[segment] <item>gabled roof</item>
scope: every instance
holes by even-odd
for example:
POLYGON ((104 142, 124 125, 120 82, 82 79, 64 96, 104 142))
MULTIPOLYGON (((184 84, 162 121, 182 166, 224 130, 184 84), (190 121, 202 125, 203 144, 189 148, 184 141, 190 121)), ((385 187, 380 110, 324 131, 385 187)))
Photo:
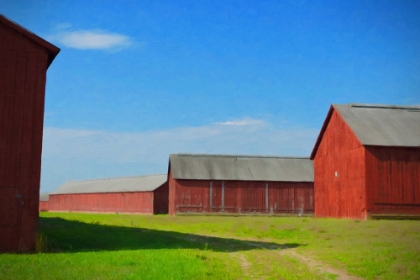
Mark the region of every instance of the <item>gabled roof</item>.
POLYGON ((50 195, 63 194, 98 193, 104 193, 127 192, 144 192, 153 191, 158 188, 162 185, 167 181, 167 174, 160 175, 152 175, 146 176, 126 177, 116 178, 93 180, 82 181, 72 182, 67 182, 54 191, 50 193, 50 195))
POLYGON ((314 178, 313 162, 307 158, 296 158, 280 157, 258 156, 220 155, 186 154, 172 154, 170 157, 170 165, 172 177, 176 179, 216 180, 230 180, 253 181, 274 181, 297 182, 313 182, 314 178))
POLYGON ((4 15, 0 14, 0 23, 5 25, 13 29, 26 37, 30 40, 45 48, 47 50, 48 54, 48 66, 50 65, 59 52, 60 50, 59 48, 38 36, 16 23, 4 16, 4 15))
POLYGON ((352 130, 363 146, 378 146, 401 147, 420 147, 420 106, 404 106, 382 105, 360 104, 349 104, 345 105, 339 104, 333 104, 330 108, 311 155, 311 159, 314 158, 333 111, 336 110, 343 119, 352 130))

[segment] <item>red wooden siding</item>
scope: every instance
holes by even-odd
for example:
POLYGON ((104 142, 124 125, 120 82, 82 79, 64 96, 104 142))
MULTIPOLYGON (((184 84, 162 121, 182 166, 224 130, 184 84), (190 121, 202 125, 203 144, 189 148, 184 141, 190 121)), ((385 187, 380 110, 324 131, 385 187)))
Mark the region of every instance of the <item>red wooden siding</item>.
POLYGON ((169 201, 168 206, 168 211, 169 215, 175 215, 175 198, 176 182, 173 178, 172 175, 171 171, 170 173, 171 167, 169 163, 168 172, 168 177, 169 193, 168 197, 169 201))
POLYGON ((0 22, 0 146, 0 251, 34 251, 37 226, 42 142, 44 107, 45 83, 49 57, 46 49, 33 42, 15 30, 0 22))
POLYGON ((108 212, 131 213, 153 214, 153 192, 128 192, 124 193, 105 193, 83 194, 56 194, 58 195, 51 194, 49 201, 49 211, 69 211, 92 212, 108 212))
POLYGON ((299 213, 302 209, 304 213, 314 213, 314 183, 298 182, 270 182, 269 185, 269 202, 270 212, 279 213, 299 213))
POLYGON ((177 213, 262 213, 270 214, 291 213, 298 213, 303 207, 304 213, 313 213, 314 209, 313 187, 313 183, 277 182, 241 181, 199 180, 181 180, 173 179, 171 173, 169 175, 169 214, 174 215, 177 213))
POLYGON ((49 202, 47 201, 40 201, 39 204, 39 211, 41 212, 45 211, 49 211, 49 202))
POLYGON ((175 186, 174 199, 174 203, 172 212, 170 208, 170 213, 180 212, 209 212, 210 206, 209 207, 210 197, 215 197, 216 195, 210 196, 209 189, 209 181, 181 180, 174 180, 175 184, 172 186, 175 186))
POLYGON ((378 214, 420 214, 420 148, 366 147, 366 171, 369 176, 367 179, 368 191, 368 204, 369 214, 375 215, 378 214))
POLYGON ((365 149, 349 127, 344 121, 337 111, 333 110, 330 118, 318 147, 314 160, 315 215, 319 217, 342 217, 360 219, 366 218, 366 187, 365 182, 366 178, 365 169, 365 149))
POLYGON ((167 214, 168 212, 168 203, 169 195, 168 197, 169 190, 169 186, 168 181, 161 186, 155 190, 154 191, 153 206, 154 210, 154 214, 167 214))

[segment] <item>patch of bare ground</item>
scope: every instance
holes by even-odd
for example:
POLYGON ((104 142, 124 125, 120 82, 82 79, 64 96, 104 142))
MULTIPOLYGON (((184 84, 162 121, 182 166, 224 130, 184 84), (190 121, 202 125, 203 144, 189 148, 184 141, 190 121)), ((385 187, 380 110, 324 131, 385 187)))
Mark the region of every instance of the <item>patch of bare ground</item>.
POLYGON ((241 267, 242 271, 242 277, 239 279, 250 279, 263 280, 267 278, 266 276, 257 275, 254 270, 253 265, 246 257, 243 253, 239 252, 234 252, 229 254, 231 257, 237 260, 241 267))
POLYGON ((334 268, 330 266, 313 259, 302 255, 296 252, 295 249, 289 249, 285 250, 283 249, 278 251, 280 255, 287 255, 298 260, 306 265, 312 270, 317 270, 321 273, 327 273, 337 275, 337 280, 361 280, 364 278, 360 278, 355 276, 350 275, 345 271, 338 269, 334 268))
MULTIPOLYGON (((310 271, 319 274, 331 274, 336 275, 336 280, 362 280, 363 278, 350 275, 344 270, 338 269, 324 263, 298 253, 296 251, 297 244, 275 244, 268 242, 263 242, 260 240, 255 240, 247 238, 233 238, 235 239, 243 241, 250 247, 254 247, 259 249, 268 250, 267 254, 280 256, 287 256, 299 261, 301 263, 308 267, 310 271)), ((231 252, 230 255, 236 259, 241 266, 245 279, 264 279, 270 275, 263 276, 263 275, 256 276, 253 272, 253 263, 247 260, 246 256, 239 251, 237 252, 231 252)), ((190 236, 185 239, 192 241, 204 241, 205 238, 217 238, 217 235, 205 235, 201 236, 190 236)), ((208 242, 218 242, 215 240, 205 240, 208 242)), ((231 247, 236 247, 232 243, 231 247)))
MULTIPOLYGON (((362 280, 362 278, 355 276, 349 275, 346 271, 334 268, 321 262, 300 254, 296 252, 296 250, 287 246, 280 246, 281 250, 275 250, 281 255, 287 255, 302 262, 312 270, 317 270, 321 273, 327 273, 337 275, 337 280, 362 280)), ((247 244, 260 248, 262 247, 258 244, 254 243, 251 241, 247 244)), ((272 249, 270 250, 277 249, 272 246, 268 246, 263 249, 272 249)))
POLYGON ((231 257, 232 257, 238 261, 241 267, 244 278, 249 278, 250 276, 249 270, 251 265, 248 261, 244 255, 238 252, 234 252, 236 253, 230 253, 231 257))

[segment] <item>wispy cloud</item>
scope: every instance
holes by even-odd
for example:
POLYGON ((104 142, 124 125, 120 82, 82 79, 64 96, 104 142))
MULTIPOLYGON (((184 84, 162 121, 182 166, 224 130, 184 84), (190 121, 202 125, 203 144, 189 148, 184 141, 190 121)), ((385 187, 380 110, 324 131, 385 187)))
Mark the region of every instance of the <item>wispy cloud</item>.
POLYGON ((68 129, 48 127, 44 128, 43 165, 42 187, 48 189, 55 188, 64 181, 117 176, 124 176, 131 174, 165 173, 167 169, 168 157, 170 153, 199 153, 273 155, 294 156, 309 156, 311 150, 318 133, 316 129, 292 127, 279 127, 262 120, 245 119, 241 120, 220 122, 203 126, 193 127, 180 127, 167 130, 126 133, 110 131, 103 131, 68 129))
POLYGON ((241 120, 232 120, 223 122, 215 123, 219 125, 234 126, 261 126, 265 125, 265 122, 261 120, 251 119, 245 119, 241 120))
POLYGON ((46 37, 51 41, 55 41, 69 48, 73 48, 82 50, 97 49, 101 50, 108 49, 115 49, 124 48, 132 45, 132 40, 128 36, 102 30, 70 30, 71 25, 67 23, 63 23, 56 26, 54 32, 46 37))

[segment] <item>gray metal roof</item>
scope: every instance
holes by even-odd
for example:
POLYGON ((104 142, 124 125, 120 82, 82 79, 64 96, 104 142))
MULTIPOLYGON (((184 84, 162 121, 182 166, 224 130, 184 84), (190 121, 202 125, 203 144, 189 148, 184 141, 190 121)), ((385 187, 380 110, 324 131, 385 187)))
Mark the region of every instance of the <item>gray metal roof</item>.
POLYGON ((394 106, 380 105, 358 104, 352 104, 344 105, 334 104, 333 106, 340 114, 356 135, 363 145, 386 146, 409 147, 420 147, 420 106, 394 106))
POLYGON ((277 157, 226 155, 211 155, 189 154, 172 154, 170 157, 170 165, 173 178, 178 179, 217 180, 231 180, 254 181, 276 181, 299 182, 313 182, 314 178, 313 162, 307 158, 297 158, 277 157))
POLYGON ((142 192, 153 191, 159 187, 167 181, 167 174, 162 174, 158 175, 141 176, 131 177, 126 177, 105 179, 71 182, 67 182, 54 191, 50 193, 51 195, 60 194, 67 194, 90 193, 103 193, 126 192, 142 192))
POLYGON ((49 201, 49 193, 43 193, 41 194, 40 195, 40 201, 49 201))

